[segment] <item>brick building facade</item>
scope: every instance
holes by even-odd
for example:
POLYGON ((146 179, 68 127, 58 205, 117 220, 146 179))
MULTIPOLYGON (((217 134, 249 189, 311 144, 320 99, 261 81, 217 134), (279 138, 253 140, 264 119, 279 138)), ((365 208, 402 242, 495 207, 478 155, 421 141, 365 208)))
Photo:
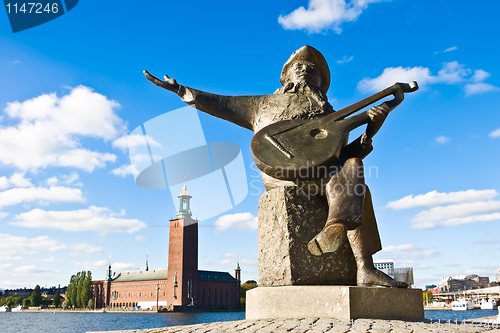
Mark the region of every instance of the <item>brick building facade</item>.
POLYGON ((182 194, 178 196, 180 204, 176 219, 170 220, 168 269, 150 271, 146 265, 145 271, 120 273, 112 273, 111 264, 108 268, 106 280, 92 281, 92 295, 97 308, 130 308, 139 306, 143 309, 162 307, 170 310, 181 309, 186 306, 207 307, 227 307, 240 306, 240 268, 237 264, 234 277, 227 272, 207 271, 198 271, 198 221, 191 219, 190 201, 191 197, 186 191, 188 189, 184 185, 182 194))

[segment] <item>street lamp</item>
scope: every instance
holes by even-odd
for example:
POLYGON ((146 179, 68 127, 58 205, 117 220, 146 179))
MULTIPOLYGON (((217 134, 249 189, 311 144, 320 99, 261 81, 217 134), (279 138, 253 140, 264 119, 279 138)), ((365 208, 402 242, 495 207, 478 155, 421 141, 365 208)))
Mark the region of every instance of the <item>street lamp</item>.
POLYGON ((157 283, 156 290, 156 311, 159 312, 159 306, 158 308, 159 300, 159 283, 157 283))

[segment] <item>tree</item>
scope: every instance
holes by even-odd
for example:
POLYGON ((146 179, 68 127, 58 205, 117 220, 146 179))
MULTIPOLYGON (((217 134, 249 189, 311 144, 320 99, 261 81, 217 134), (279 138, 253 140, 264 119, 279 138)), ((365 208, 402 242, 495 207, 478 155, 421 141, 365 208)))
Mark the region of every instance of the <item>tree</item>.
POLYGON ((80 292, 80 296, 82 307, 87 306, 89 301, 91 298, 91 294, 92 278, 91 273, 92 272, 88 271, 86 273, 82 271, 82 286, 80 292))
POLYGON ((258 285, 256 281, 252 280, 248 280, 240 286, 240 298, 241 304, 245 304, 246 302, 246 292, 249 290, 256 288, 258 285))
POLYGON ((424 291, 423 294, 423 300, 427 302, 427 303, 431 301, 433 299, 433 295, 432 292, 428 291, 424 291))
POLYGON ((32 305, 31 300, 30 298, 25 298, 24 300, 23 298, 22 304, 23 308, 28 308, 32 305))
POLYGON ((21 296, 18 294, 13 294, 15 295, 4 297, 0 297, 0 306, 1 306, 5 305, 10 307, 14 307, 21 303, 22 301, 22 296, 21 296))
POLYGON ((68 309, 71 305, 70 301, 68 300, 70 299, 67 299, 63 302, 62 307, 64 309, 68 309))
POLYGON ((94 307, 94 303, 92 299, 89 299, 87 306, 88 309, 93 309, 94 307))
POLYGON ((41 305, 42 301, 42 299, 40 287, 39 285, 36 285, 35 289, 32 292, 30 296, 31 301, 32 305, 36 307, 41 305))
POLYGON ((54 295, 53 302, 53 304, 56 308, 59 307, 60 303, 61 303, 61 299, 60 292, 61 291, 57 290, 54 295))
POLYGON ((71 276, 66 293, 66 299, 70 301, 71 306, 76 307, 86 307, 91 296, 92 278, 92 274, 89 270, 88 272, 83 271, 71 276))

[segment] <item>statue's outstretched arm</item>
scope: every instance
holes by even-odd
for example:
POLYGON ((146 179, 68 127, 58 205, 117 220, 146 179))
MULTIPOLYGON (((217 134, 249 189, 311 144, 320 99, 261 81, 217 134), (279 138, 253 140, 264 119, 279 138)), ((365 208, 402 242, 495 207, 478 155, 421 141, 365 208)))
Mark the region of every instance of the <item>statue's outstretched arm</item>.
POLYGON ((221 118, 248 129, 253 130, 254 121, 262 96, 227 96, 208 93, 192 88, 184 86, 178 84, 176 80, 165 75, 163 81, 155 77, 145 70, 144 73, 147 79, 156 85, 177 94, 186 103, 199 110, 207 113, 216 117, 221 118))

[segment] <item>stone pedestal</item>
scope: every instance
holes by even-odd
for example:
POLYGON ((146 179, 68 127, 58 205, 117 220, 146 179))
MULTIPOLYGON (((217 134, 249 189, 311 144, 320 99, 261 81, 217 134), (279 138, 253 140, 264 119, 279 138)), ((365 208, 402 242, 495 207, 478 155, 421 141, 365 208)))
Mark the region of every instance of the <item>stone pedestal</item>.
POLYGON ((322 230, 326 221, 328 212, 328 205, 325 197, 308 196, 307 190, 302 191, 297 187, 290 186, 274 189, 263 194, 260 199, 258 214, 259 254, 258 260, 259 272, 259 286, 319 285, 356 285, 356 265, 353 253, 347 240, 336 252, 315 256, 308 251, 307 244, 318 233, 322 230))
POLYGON ((259 287, 246 292, 246 319, 294 318, 299 320, 303 318, 328 318, 343 321, 360 318, 397 319, 411 320, 412 319, 424 319, 424 312, 422 298, 422 291, 418 289, 404 289, 388 288, 341 286, 286 286, 282 287, 259 287))

